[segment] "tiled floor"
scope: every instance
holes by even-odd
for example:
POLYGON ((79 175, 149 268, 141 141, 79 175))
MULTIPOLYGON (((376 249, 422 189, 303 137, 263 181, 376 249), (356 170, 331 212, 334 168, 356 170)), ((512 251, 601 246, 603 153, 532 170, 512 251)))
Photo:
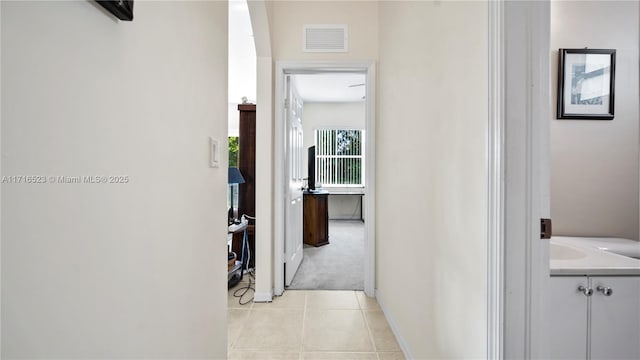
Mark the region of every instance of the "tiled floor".
POLYGON ((403 354, 376 300, 368 297, 359 291, 314 291, 288 290, 280 297, 276 297, 272 303, 251 303, 239 306, 238 299, 233 297, 234 289, 230 289, 228 301, 228 359, 249 360, 293 359, 318 360, 340 359, 347 360, 391 360, 404 359, 403 354))

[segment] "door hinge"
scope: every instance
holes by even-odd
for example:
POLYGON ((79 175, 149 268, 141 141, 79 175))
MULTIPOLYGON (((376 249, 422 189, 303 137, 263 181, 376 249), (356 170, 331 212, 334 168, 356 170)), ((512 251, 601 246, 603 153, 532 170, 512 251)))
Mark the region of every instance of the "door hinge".
POLYGON ((541 239, 550 239, 552 236, 552 220, 547 218, 543 218, 540 223, 540 227, 541 235, 540 234, 541 239))
POLYGON ((284 102, 284 107, 285 109, 289 109, 289 99, 285 99, 284 102))

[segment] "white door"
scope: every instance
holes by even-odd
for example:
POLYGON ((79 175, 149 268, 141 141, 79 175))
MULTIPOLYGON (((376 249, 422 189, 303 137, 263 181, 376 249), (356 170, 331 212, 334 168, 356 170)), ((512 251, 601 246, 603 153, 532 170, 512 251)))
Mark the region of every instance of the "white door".
POLYGON ((302 114, 303 103, 298 94, 292 76, 286 76, 285 125, 286 130, 285 145, 286 158, 285 163, 285 183, 289 185, 286 191, 285 210, 285 287, 290 285, 301 263, 303 256, 303 174, 302 167, 303 145, 302 114))
MULTIPOLYGON (((541 218, 550 218, 549 127, 550 108, 549 25, 550 13, 549 2, 537 1, 505 1, 496 3, 501 7, 498 16, 504 20, 502 31, 492 38, 503 47, 504 54, 495 55, 494 63, 500 70, 495 71, 494 80, 504 84, 499 92, 505 94, 495 97, 503 100, 499 105, 502 122, 498 126, 501 130, 496 139, 504 134, 504 143, 496 142, 503 152, 501 162, 505 172, 499 183, 504 187, 495 192, 504 191, 504 279, 504 302, 500 303, 500 294, 493 297, 503 308, 503 328, 498 336, 503 352, 500 357, 507 359, 547 359, 548 342, 549 260, 549 240, 541 240, 541 218)), ((498 195, 497 202, 503 201, 498 195)))

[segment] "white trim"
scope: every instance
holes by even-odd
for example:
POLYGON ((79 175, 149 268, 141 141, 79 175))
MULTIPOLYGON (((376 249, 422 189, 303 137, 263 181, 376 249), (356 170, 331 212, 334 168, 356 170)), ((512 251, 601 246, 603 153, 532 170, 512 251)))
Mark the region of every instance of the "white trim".
POLYGON ((400 332, 396 322, 387 310, 385 304, 379 291, 375 291, 377 301, 399 345, 406 359, 414 359, 411 353, 407 342, 400 332))
POLYGON ((273 262, 273 193, 273 179, 272 175, 273 163, 272 151, 273 147, 273 126, 272 122, 273 114, 272 108, 273 102, 273 63, 271 55, 271 45, 267 6, 265 0, 253 0, 247 2, 252 26, 254 30, 254 40, 256 51, 256 104, 256 205, 255 252, 257 257, 256 262, 256 282, 255 287, 256 293, 273 293, 273 280, 272 276, 273 262))
POLYGON ((254 298, 253 301, 256 302, 271 302, 274 296, 273 291, 269 292, 257 292, 254 294, 254 298))
MULTIPOLYGON (((5 349, 2 345, 3 341, 2 330, 2 323, 3 325, 1 310, 0 313, 0 358, 1 356, 1 349, 5 349)), ((2 249, 2 231, 0 231, 0 279, 2 279, 2 249)), ((3 297, 2 294, 2 288, 0 285, 0 309, 3 309, 2 302, 3 297)), ((1 146, 2 132, 2 116, 0 116, 0 144, 1 146)), ((4 176, 4 173, 2 171, 2 157, 0 157, 0 176, 4 176)), ((2 186, 0 186, 0 204, 2 204, 2 186)), ((1 13, 2 15, 2 6, 0 6, 0 19, 2 18, 1 13)), ((0 219, 2 219, 1 212, 2 214, 2 208, 0 205, 0 219)), ((1 92, 1 86, 0 89, 0 99, 3 99, 1 92)), ((2 58, 1 55, 2 51, 0 46, 0 59, 2 58)), ((1 82, 2 74, 0 71, 0 84, 1 82)))
POLYGON ((376 179, 375 177, 376 151, 375 141, 376 137, 376 115, 375 111, 376 107, 376 68, 374 62, 369 62, 366 66, 367 71, 366 78, 366 99, 367 103, 366 110, 365 139, 365 195, 362 201, 364 201, 364 214, 360 214, 366 219, 365 226, 365 254, 364 264, 365 268, 364 291, 367 296, 375 297, 375 253, 376 235, 375 231, 376 215, 376 179))
POLYGON ((528 255, 529 259, 530 284, 529 297, 531 306, 529 324, 530 331, 529 358, 548 358, 546 351, 548 347, 546 338, 548 321, 547 307, 549 298, 539 294, 548 294, 549 283, 549 241, 540 239, 540 218, 551 218, 550 211, 550 161, 549 157, 550 147, 550 78, 550 2, 541 2, 533 7, 530 20, 531 44, 530 56, 532 60, 531 71, 531 106, 530 110, 531 138, 531 156, 530 181, 532 185, 530 192, 531 225, 530 232, 532 239, 528 255))
POLYGON ((273 196, 274 217, 274 295, 281 296, 284 291, 284 236, 285 232, 284 223, 284 204, 283 199, 286 199, 284 186, 284 153, 285 155, 284 142, 285 137, 284 132, 284 68, 282 62, 276 62, 275 81, 274 112, 275 116, 274 123, 274 197, 273 196))
POLYGON ((253 33, 254 42, 257 58, 272 58, 268 10, 267 9, 267 0, 252 0, 247 2, 253 33))
POLYGON ((489 1, 488 6, 488 43, 489 65, 488 72, 489 98, 488 111, 488 195, 487 204, 488 208, 487 237, 487 277, 486 282, 487 290, 487 359, 503 359, 503 335, 504 253, 504 159, 503 154, 504 132, 504 56, 503 17, 504 5, 503 1, 489 1))
POLYGON ((275 106, 274 163, 274 294, 278 296, 284 292, 284 204, 285 195, 284 172, 284 116, 283 112, 284 104, 284 84, 283 80, 285 74, 308 74, 334 72, 361 72, 366 74, 367 87, 366 92, 365 151, 365 184, 364 209, 366 216, 365 228, 364 291, 369 296, 374 296, 375 284, 375 157, 375 61, 277 61, 275 68, 275 93, 274 102, 275 106))
MULTIPOLYGON (((503 28, 501 32, 504 37, 503 89, 504 121, 501 125, 504 141, 501 156, 505 173, 502 182, 504 193, 504 213, 509 215, 503 220, 504 248, 502 253, 504 264, 504 278, 503 307, 502 358, 545 358, 546 286, 549 271, 548 256, 548 242, 540 240, 540 218, 549 217, 548 188, 548 169, 545 170, 545 159, 549 152, 545 148, 545 135, 548 139, 549 115, 549 42, 550 22, 549 3, 532 1, 522 2, 505 1, 503 5, 503 28)), ((495 221, 495 214, 490 213, 489 226, 495 221)), ((495 302, 490 293, 489 302, 495 302)))
POLYGON ((255 289, 256 293, 273 293, 273 281, 272 277, 273 267, 273 193, 273 179, 272 175, 273 163, 272 151, 273 145, 273 126, 272 122, 273 114, 272 108, 273 90, 272 72, 273 63, 271 58, 258 56, 256 61, 257 67, 257 89, 256 124, 256 204, 255 251, 256 258, 255 289))

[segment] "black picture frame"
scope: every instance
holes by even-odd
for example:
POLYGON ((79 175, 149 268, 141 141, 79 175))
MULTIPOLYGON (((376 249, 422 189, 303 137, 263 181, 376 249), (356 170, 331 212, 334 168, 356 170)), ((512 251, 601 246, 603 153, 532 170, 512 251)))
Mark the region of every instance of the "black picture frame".
POLYGON ((560 48, 558 56, 559 57, 558 76, 557 101, 557 119, 613 120, 614 116, 615 70, 616 49, 564 49, 560 48))
POLYGON ((119 19, 123 21, 133 21, 133 0, 96 0, 96 2, 115 16, 119 19))

